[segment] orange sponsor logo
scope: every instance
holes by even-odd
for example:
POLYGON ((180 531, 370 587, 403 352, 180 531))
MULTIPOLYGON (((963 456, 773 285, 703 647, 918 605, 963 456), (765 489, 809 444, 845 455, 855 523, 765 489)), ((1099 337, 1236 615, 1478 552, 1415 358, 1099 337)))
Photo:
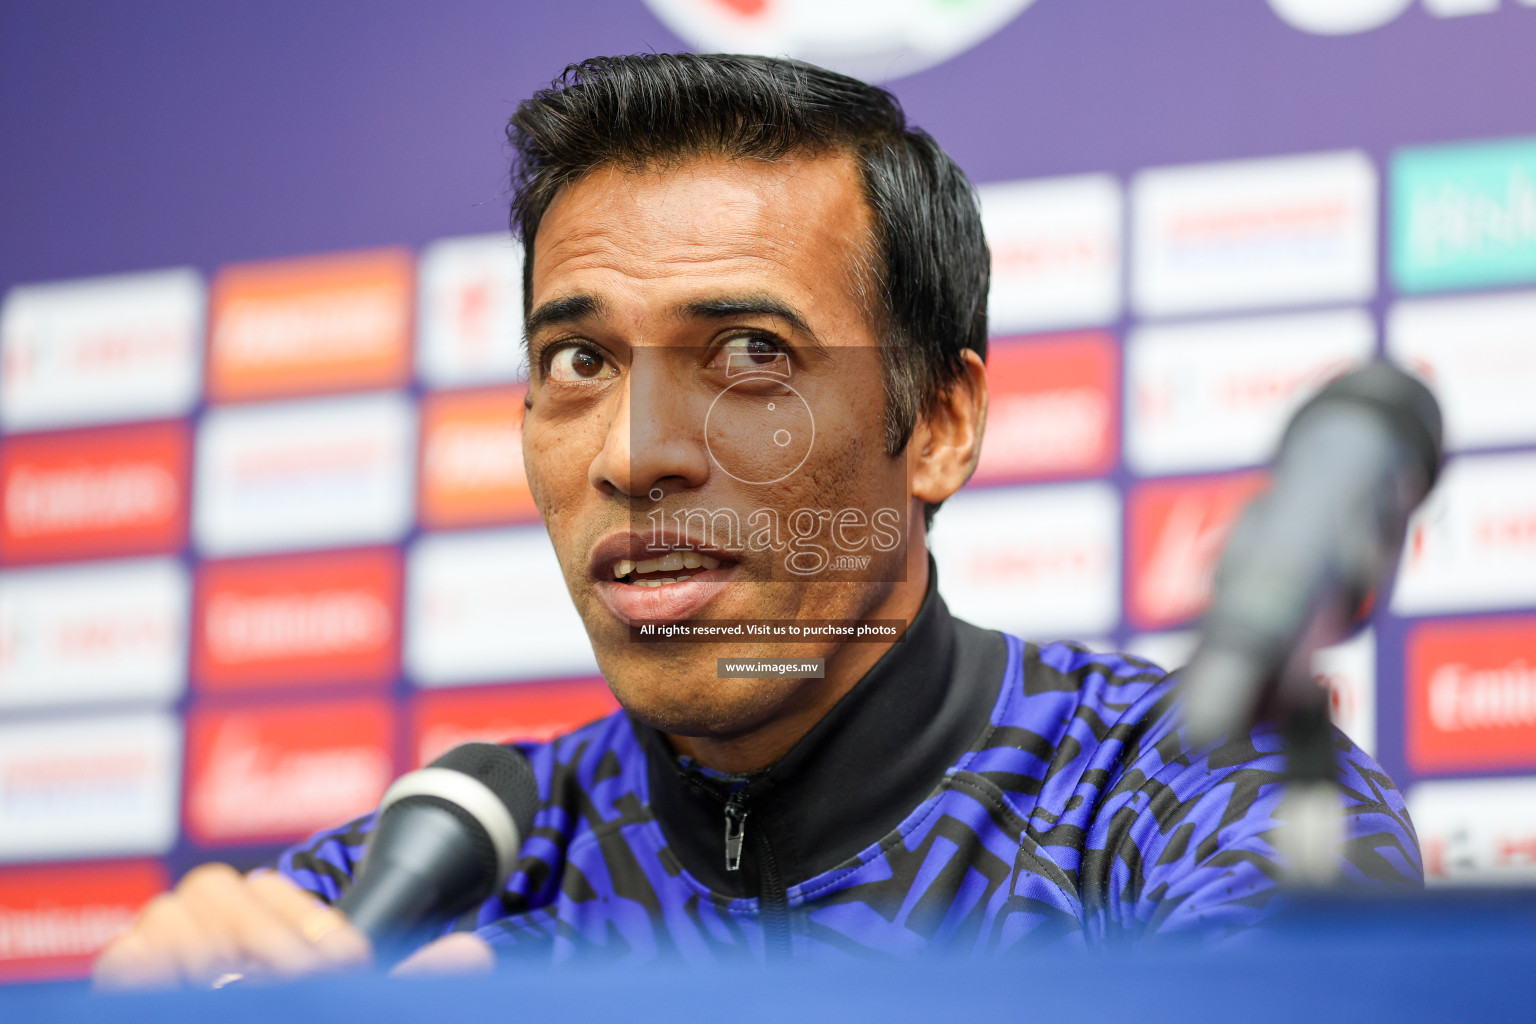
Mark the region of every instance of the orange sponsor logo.
POLYGON ((49 866, 0 869, 0 982, 48 980, 87 976, 95 954, 130 925, 141 906, 168 886, 165 870, 155 861, 133 861, 89 866, 49 866))
POLYGON ((528 683, 486 688, 418 693, 413 708, 412 747, 419 765, 428 763, 453 746, 472 741, 507 742, 548 740, 618 710, 618 704, 604 680, 598 678, 546 683, 528 683))
POLYGON ((977 480, 1019 479, 1102 474, 1113 466, 1118 454, 1118 408, 1119 350, 1112 338, 1099 332, 1017 341, 993 342, 988 355, 989 412, 982 453, 975 476, 977 480))
POLYGON ((215 401, 241 400, 293 394, 397 386, 409 378, 414 266, 410 252, 402 249, 383 250, 232 266, 219 271, 211 290, 208 395, 215 401))
POLYGON ((194 677, 202 690, 226 690, 333 682, 366 684, 389 682, 398 668, 401 572, 398 553, 390 548, 309 556, 204 563, 199 574, 193 653, 194 677))
POLYGON ((1406 669, 1409 684, 1407 754, 1413 769, 1423 772, 1472 769, 1529 769, 1536 766, 1536 616, 1465 622, 1429 622, 1414 627, 1407 644, 1406 669))
POLYGON ((392 749, 393 727, 391 706, 382 699, 288 703, 230 710, 196 709, 189 718, 188 753, 189 780, 185 817, 189 834, 199 843, 214 845, 299 839, 321 828, 338 825, 373 808, 393 777, 392 749))
POLYGON ((1268 473, 1252 472, 1216 478, 1151 482, 1138 485, 1130 494, 1128 512, 1128 616, 1138 629, 1159 629, 1185 622, 1204 611, 1210 601, 1215 570, 1230 532, 1249 501, 1268 484, 1268 473))
POLYGON ((0 558, 9 562, 175 551, 183 545, 187 530, 189 433, 183 424, 167 423, 10 438, 0 448, 0 558))
POLYGON ((424 525, 432 529, 537 519, 538 514, 529 489, 522 456, 521 433, 525 387, 517 386, 468 392, 431 394, 422 405, 420 485, 420 512, 424 525))

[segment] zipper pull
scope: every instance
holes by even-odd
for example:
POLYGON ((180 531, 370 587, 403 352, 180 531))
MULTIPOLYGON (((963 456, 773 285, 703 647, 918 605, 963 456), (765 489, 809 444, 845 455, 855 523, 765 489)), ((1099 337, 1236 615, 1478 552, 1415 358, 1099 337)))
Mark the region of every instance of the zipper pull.
POLYGON ((727 872, 739 871, 744 840, 744 824, 748 812, 739 800, 737 795, 733 794, 724 807, 725 819, 725 859, 727 872))

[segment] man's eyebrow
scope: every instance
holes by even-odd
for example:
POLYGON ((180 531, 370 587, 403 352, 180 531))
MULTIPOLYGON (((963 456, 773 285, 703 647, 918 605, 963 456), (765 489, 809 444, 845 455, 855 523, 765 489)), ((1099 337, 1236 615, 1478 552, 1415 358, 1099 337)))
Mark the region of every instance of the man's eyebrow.
POLYGON ((724 319, 747 316, 765 316, 777 318, 785 322, 795 330, 804 334, 815 344, 821 346, 822 342, 799 311, 784 301, 769 295, 753 294, 752 295, 726 296, 695 300, 684 304, 679 311, 680 316, 687 318, 708 319, 724 319))
POLYGON ((549 327, 601 316, 604 311, 604 304, 600 299, 587 294, 579 293, 545 302, 532 311, 526 320, 524 330, 525 336, 530 338, 536 333, 549 327))

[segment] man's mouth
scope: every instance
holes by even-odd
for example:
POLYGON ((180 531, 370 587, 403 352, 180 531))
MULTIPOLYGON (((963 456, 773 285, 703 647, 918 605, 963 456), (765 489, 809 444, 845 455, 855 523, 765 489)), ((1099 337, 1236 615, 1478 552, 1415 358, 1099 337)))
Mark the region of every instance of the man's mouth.
POLYGON ((611 570, 614 579, 625 584, 646 587, 659 587, 688 581, 696 576, 719 567, 721 560, 695 551, 670 551, 656 557, 639 560, 619 559, 612 563, 611 570))

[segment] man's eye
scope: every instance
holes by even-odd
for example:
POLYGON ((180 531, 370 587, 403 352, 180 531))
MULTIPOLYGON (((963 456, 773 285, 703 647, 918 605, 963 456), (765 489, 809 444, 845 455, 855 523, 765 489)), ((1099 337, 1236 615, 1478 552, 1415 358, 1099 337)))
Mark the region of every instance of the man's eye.
POLYGON ((740 365, 744 363, 761 365, 771 363, 786 356, 785 347, 777 340, 767 336, 756 334, 744 334, 728 338, 722 345, 719 351, 718 361, 720 365, 740 365))
POLYGON ((548 375, 550 379, 561 382, 584 381, 602 379, 613 376, 616 370, 599 351, 585 346, 569 345, 559 349, 550 356, 548 375))

